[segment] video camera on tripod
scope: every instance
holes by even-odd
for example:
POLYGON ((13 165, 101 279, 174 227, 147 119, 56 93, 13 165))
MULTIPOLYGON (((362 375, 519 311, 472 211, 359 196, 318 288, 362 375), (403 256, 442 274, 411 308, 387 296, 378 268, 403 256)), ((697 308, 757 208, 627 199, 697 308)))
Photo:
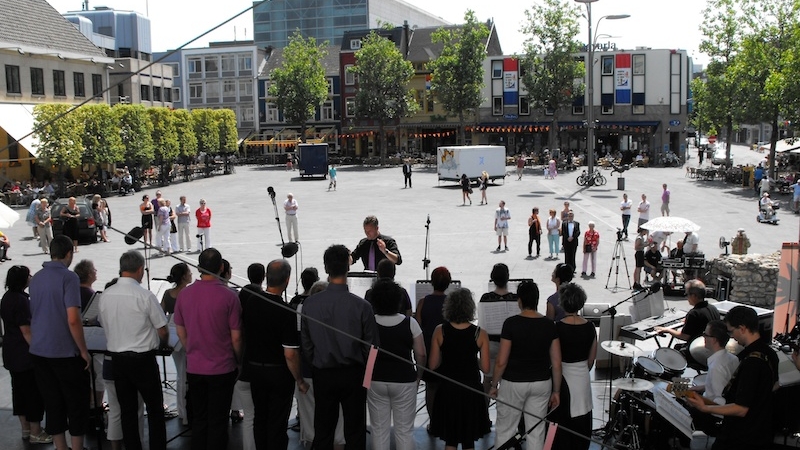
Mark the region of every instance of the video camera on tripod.
POLYGON ((616 233, 617 241, 623 241, 623 231, 621 228, 617 227, 616 229, 616 233))

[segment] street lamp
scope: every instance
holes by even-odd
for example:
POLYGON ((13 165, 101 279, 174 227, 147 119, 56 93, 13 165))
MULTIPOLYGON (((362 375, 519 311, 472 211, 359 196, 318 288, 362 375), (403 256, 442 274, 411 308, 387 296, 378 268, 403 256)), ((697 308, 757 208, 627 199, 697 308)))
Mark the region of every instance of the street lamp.
POLYGON ((585 4, 587 12, 588 35, 587 48, 587 58, 585 66, 587 73, 587 173, 592 175, 594 164, 594 148, 595 144, 594 131, 595 127, 594 112, 594 48, 598 36, 596 32, 602 19, 615 20, 630 18, 628 14, 607 15, 598 19, 595 29, 595 33, 592 32, 592 25, 591 4, 599 0, 573 0, 577 3, 581 3, 585 4))

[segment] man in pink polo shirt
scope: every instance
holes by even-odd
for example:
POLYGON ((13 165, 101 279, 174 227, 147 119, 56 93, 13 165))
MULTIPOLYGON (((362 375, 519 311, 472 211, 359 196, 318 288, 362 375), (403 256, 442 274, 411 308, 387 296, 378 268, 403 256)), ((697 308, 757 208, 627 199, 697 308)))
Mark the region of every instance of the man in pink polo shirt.
POLYGON ((241 306, 236 293, 218 279, 223 267, 221 254, 215 248, 208 248, 199 254, 200 279, 181 291, 177 299, 174 316, 178 337, 186 350, 188 391, 192 412, 192 449, 218 450, 227 448, 229 409, 238 372, 237 365, 241 361, 242 341, 240 322, 241 306))

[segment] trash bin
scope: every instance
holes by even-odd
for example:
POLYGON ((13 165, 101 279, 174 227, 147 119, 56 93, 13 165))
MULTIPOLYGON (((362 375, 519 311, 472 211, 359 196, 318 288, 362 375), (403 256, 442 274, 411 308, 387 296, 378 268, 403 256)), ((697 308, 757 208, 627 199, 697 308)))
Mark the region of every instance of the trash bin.
POLYGON ((749 187, 753 186, 751 183, 753 179, 754 175, 754 167, 749 165, 742 167, 742 187, 749 187))
POLYGON ((719 276, 718 275, 717 280, 716 301, 727 301, 730 293, 731 285, 731 280, 729 277, 719 276))
POLYGON ((618 190, 623 191, 625 190, 625 178, 623 177, 618 177, 617 188, 618 190))

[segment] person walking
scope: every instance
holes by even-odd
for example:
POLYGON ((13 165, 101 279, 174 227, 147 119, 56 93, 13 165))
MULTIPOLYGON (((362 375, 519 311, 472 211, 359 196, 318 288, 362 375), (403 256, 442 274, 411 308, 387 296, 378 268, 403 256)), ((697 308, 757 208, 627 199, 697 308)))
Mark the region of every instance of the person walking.
POLYGON ((212 244, 210 236, 211 220, 212 214, 210 208, 207 208, 205 199, 201 198, 199 203, 200 207, 195 211, 195 215, 197 223, 198 249, 201 252, 206 249, 212 248, 212 244))
POLYGON ((287 193, 287 199, 284 203, 283 207, 286 215, 285 220, 286 223, 288 242, 299 242, 299 237, 297 216, 298 204, 292 193, 287 193))
POLYGON ((559 251, 559 244, 558 240, 561 228, 561 221, 556 216, 556 209, 549 209, 549 217, 546 223, 549 252, 550 254, 548 259, 557 259, 559 251))
POLYGON ((412 177, 412 167, 410 159, 405 159, 404 163, 402 168, 404 177, 404 188, 412 188, 411 175, 412 177))
POLYGON ((669 206, 671 193, 667 186, 665 182, 662 186, 663 191, 662 192, 661 201, 662 199, 661 212, 662 216, 669 216, 670 212, 669 206))
POLYGON ((511 218, 510 211, 505 208, 505 202, 501 200, 498 207, 495 212, 494 229, 497 235, 498 245, 496 251, 500 251, 501 239, 504 246, 505 251, 509 250, 507 243, 507 240, 509 228, 509 221, 511 218))
POLYGON ((540 256, 540 251, 542 228, 541 222, 538 216, 539 212, 538 207, 533 207, 531 216, 528 219, 529 232, 528 253, 529 258, 532 257, 532 245, 534 241, 536 242, 537 258, 540 256))
POLYGON ((522 179, 525 163, 525 158, 521 155, 523 154, 519 154, 516 160, 516 170, 518 177, 517 181, 522 180, 522 179))
POLYGON ((589 228, 584 235, 584 253, 582 265, 582 276, 587 276, 587 268, 589 260, 591 260, 591 272, 590 277, 595 277, 597 253, 600 235, 595 229, 595 224, 592 220, 587 223, 589 228))
POLYGON ((462 193, 462 205, 463 207, 468 199, 471 206, 472 202, 470 196, 472 192, 471 183, 469 179, 467 178, 466 174, 462 174, 459 182, 461 187, 462 193))
POLYGON ((334 191, 336 191, 337 183, 337 168, 336 170, 334 163, 329 166, 328 174, 330 178, 329 186, 328 187, 328 191, 330 191, 332 187, 334 191))
POLYGON ((480 184, 479 189, 481 192, 481 201, 480 205, 488 204, 486 193, 487 187, 488 189, 489 176, 487 172, 483 170, 481 177, 479 181, 480 184))

